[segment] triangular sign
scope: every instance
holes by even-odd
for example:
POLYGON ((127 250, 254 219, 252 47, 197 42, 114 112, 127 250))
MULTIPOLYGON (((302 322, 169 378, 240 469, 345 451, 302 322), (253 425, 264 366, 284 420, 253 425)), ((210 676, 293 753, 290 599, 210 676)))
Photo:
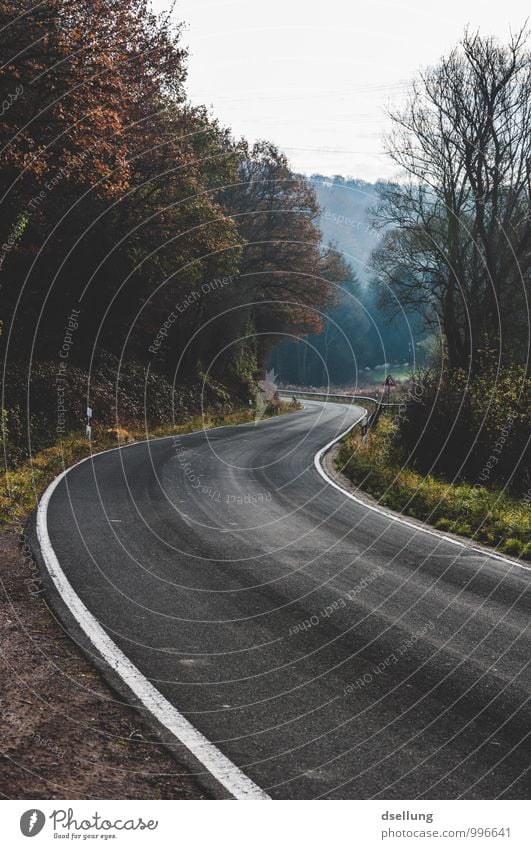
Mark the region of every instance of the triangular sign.
POLYGON ((390 374, 388 374, 385 380, 384 386, 395 387, 396 385, 395 381, 393 378, 390 374))

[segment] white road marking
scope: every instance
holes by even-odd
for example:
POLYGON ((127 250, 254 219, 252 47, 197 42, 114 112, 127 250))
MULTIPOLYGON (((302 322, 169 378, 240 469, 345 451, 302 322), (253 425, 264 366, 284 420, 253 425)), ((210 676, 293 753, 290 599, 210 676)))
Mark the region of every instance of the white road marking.
MULTIPOLYGON (((46 568, 63 601, 97 651, 135 695, 146 709, 182 744, 187 748, 217 781, 236 799, 252 799, 269 800, 269 796, 234 764, 178 711, 151 683, 117 646, 82 602, 63 572, 49 538, 47 522, 47 513, 50 500, 58 484, 73 468, 99 455, 145 443, 172 438, 172 435, 151 440, 143 440, 92 454, 65 470, 48 486, 39 503, 36 522, 38 539, 46 568)), ((422 527, 377 506, 368 504, 334 482, 325 472, 321 464, 323 455, 357 425, 363 416, 355 422, 316 453, 314 457, 314 464, 318 472, 327 483, 355 502, 394 521, 412 528, 418 532, 432 535, 456 545, 530 571, 528 567, 483 548, 468 546, 437 531, 422 527)), ((258 424, 279 420, 273 418, 261 420, 258 424)), ((215 430, 242 425, 216 427, 208 430, 215 430)))
POLYGON ((531 571, 530 567, 492 551, 485 547, 470 545, 448 536, 434 529, 420 526, 397 514, 367 502, 345 489, 328 476, 322 464, 322 459, 328 450, 350 432, 365 416, 366 412, 343 432, 332 440, 314 455, 314 465, 321 477, 330 485, 347 497, 371 511, 378 513, 397 523, 402 524, 413 529, 419 533, 427 534, 436 537, 454 545, 473 552, 499 560, 527 571, 531 571))
POLYGON ((143 705, 170 733, 180 743, 184 745, 216 780, 237 800, 266 800, 271 798, 234 764, 201 733, 163 696, 117 646, 82 602, 63 572, 49 538, 47 522, 47 513, 50 500, 56 487, 70 470, 97 455, 91 455, 63 472, 49 485, 39 503, 37 514, 37 535, 46 567, 62 599, 94 647, 111 668, 131 690, 143 705))

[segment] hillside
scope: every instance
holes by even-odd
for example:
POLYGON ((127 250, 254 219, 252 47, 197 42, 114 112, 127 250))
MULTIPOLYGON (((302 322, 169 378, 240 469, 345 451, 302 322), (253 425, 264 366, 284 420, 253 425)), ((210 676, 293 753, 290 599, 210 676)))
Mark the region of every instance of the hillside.
POLYGON ((397 301, 395 310, 384 312, 379 305, 375 280, 368 263, 380 236, 370 225, 370 210, 376 203, 378 185, 337 175, 332 178, 312 174, 311 183, 321 210, 319 223, 324 244, 333 244, 350 267, 351 274, 335 288, 336 303, 324 309, 324 327, 321 333, 308 335, 299 341, 285 342, 272 352, 270 366, 285 384, 320 386, 331 385, 357 387, 382 383, 388 370, 398 379, 406 377, 415 363, 423 362, 429 341, 418 317, 410 311, 404 311, 397 301))
POLYGON ((380 235, 370 227, 369 214, 370 207, 376 202, 376 184, 368 183, 362 180, 350 179, 339 176, 329 179, 319 175, 313 175, 311 179, 318 202, 323 211, 320 220, 324 243, 334 242, 344 254, 344 258, 350 263, 360 283, 365 284, 369 281, 370 274, 367 264, 372 251, 376 246, 380 235))

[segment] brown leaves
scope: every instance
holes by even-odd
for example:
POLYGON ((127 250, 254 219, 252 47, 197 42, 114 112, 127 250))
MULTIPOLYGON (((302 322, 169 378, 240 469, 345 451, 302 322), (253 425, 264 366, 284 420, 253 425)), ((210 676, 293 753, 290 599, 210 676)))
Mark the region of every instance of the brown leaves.
POLYGON ((0 26, 8 27, 10 37, 0 50, 0 62, 4 67, 0 75, 2 91, 10 91, 16 80, 23 80, 25 92, 2 124, 1 142, 6 164, 22 172, 31 192, 44 172, 67 168, 73 179, 86 183, 95 175, 110 174, 98 191, 113 196, 127 185, 130 174, 127 163, 143 140, 140 134, 128 133, 126 146, 124 134, 133 114, 155 110, 166 77, 170 74, 176 81, 184 77, 183 52, 138 0, 92 0, 82 3, 71 3, 66 0, 45 0, 17 19, 20 4, 13 0, 0 4, 0 26))

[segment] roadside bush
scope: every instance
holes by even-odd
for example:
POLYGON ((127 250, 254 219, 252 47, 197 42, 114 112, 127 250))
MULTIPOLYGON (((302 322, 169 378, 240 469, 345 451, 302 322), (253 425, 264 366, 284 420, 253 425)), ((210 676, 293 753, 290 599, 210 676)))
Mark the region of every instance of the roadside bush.
POLYGON ((93 409, 93 426, 101 428, 121 428, 138 430, 142 423, 149 428, 183 423, 204 410, 224 415, 241 407, 242 399, 236 394, 209 377, 201 376, 173 387, 166 377, 153 371, 147 372, 141 364, 134 362, 121 362, 112 354, 104 353, 98 357, 91 375, 70 363, 58 380, 58 364, 50 362, 37 362, 33 366, 29 383, 26 370, 22 363, 10 365, 4 386, 3 434, 5 453, 10 468, 16 467, 32 454, 55 444, 65 434, 73 432, 84 434, 87 402, 93 409), (58 432, 58 389, 64 386, 64 405, 66 409, 63 431, 58 432))
POLYGON ((378 500, 380 504, 401 513, 432 524, 439 530, 466 536, 513 556, 531 560, 531 512, 525 499, 518 499, 495 487, 476 486, 466 482, 451 483, 431 474, 423 474, 402 464, 403 458, 395 443, 399 427, 398 422, 385 415, 380 418, 377 428, 370 431, 364 445, 357 430, 345 438, 341 444, 336 459, 336 466, 355 484, 378 500))
POLYGON ((431 473, 449 480, 487 486, 505 486, 514 494, 523 494, 531 484, 531 471, 529 463, 529 424, 531 420, 531 397, 529 376, 523 366, 510 365, 499 369, 487 356, 484 368, 472 378, 460 370, 437 372, 432 368, 416 376, 416 400, 410 400, 393 437, 393 446, 411 467, 422 473, 431 473))

